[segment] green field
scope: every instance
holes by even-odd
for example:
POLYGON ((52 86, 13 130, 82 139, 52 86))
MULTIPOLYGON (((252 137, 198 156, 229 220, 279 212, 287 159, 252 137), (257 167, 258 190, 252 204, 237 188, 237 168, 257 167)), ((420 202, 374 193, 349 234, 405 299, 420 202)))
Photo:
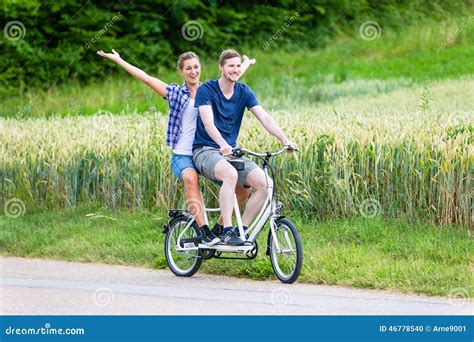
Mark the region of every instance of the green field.
MULTIPOLYGON (((474 118, 469 98, 474 82, 470 77, 457 80, 433 81, 428 87, 414 86, 382 94, 342 98, 315 108, 309 107, 297 111, 283 110, 271 112, 278 123, 300 147, 300 153, 291 156, 285 155, 276 160, 274 165, 281 188, 281 199, 290 209, 307 218, 318 219, 342 218, 357 215, 364 206, 373 202, 377 207, 375 213, 390 218, 424 219, 439 225, 452 224, 471 230, 472 225, 470 191, 472 184, 469 167, 473 157, 472 139, 474 118)), ((170 150, 163 144, 167 118, 157 113, 114 115, 102 112, 92 116, 77 116, 34 119, 12 119, 0 121, 2 189, 4 201, 17 197, 32 211, 71 207, 88 200, 105 205, 112 202, 114 207, 142 208, 169 208, 183 203, 182 185, 170 174, 170 150)), ((258 150, 278 148, 277 142, 265 132, 250 114, 245 121, 239 140, 239 145, 258 150)), ((206 186, 205 196, 211 204, 217 189, 209 182, 203 182, 206 186)), ((346 86, 361 87, 358 82, 346 86)))

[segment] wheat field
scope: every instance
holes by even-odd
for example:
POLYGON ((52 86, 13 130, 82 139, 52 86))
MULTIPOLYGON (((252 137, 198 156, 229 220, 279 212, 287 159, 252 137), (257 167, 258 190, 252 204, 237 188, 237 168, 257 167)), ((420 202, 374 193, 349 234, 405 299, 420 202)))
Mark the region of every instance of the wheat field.
MULTIPOLYGON (((288 211, 294 210, 304 216, 319 219, 360 215, 369 216, 404 217, 429 220, 441 225, 451 224, 472 229, 472 194, 474 104, 472 99, 474 80, 469 78, 435 82, 422 86, 407 85, 384 94, 342 97, 332 102, 299 107, 291 111, 275 110, 270 113, 284 130, 300 147, 300 153, 283 156, 275 161, 274 166, 280 186, 279 196, 288 211)), ((0 201, 2 206, 13 199, 21 202, 28 211, 43 210, 75 206, 82 202, 97 202, 106 207, 163 208, 181 206, 183 202, 182 186, 171 173, 169 162, 171 152, 164 142, 167 113, 151 112, 144 115, 132 113, 121 115, 101 111, 92 116, 56 117, 33 119, 0 119, 0 201)), ((277 141, 265 133, 248 111, 239 139, 240 146, 259 151, 278 148, 277 141)), ((203 180, 206 199, 216 194, 218 188, 203 180)), ((365 87, 363 80, 352 87, 365 87)), ((276 103, 276 99, 268 99, 268 103, 276 103)), ((215 197, 208 202, 215 204, 215 197)))

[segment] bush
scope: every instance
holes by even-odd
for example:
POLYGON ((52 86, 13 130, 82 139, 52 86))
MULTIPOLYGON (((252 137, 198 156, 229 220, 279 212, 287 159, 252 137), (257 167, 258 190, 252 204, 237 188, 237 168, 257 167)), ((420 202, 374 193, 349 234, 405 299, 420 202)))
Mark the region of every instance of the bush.
POLYGON ((71 0, 61 2, 34 0, 4 0, 0 6, 0 18, 6 32, 0 44, 2 95, 21 92, 28 87, 48 88, 57 83, 72 79, 83 81, 99 79, 116 70, 115 66, 98 63, 95 51, 99 49, 108 50, 115 48, 121 51, 127 60, 155 73, 159 68, 174 65, 177 55, 188 49, 214 57, 224 48, 249 46, 267 48, 315 47, 324 44, 331 35, 345 31, 355 33, 362 22, 368 20, 376 20, 380 25, 397 27, 428 17, 443 17, 448 12, 465 13, 471 1, 456 0, 448 3, 440 0, 399 1, 395 0, 378 1, 370 0, 326 2, 322 1, 303 3, 295 0, 266 1, 262 4, 232 0, 228 1, 213 0, 205 1, 133 1, 105 2, 101 1, 81 3, 71 0))

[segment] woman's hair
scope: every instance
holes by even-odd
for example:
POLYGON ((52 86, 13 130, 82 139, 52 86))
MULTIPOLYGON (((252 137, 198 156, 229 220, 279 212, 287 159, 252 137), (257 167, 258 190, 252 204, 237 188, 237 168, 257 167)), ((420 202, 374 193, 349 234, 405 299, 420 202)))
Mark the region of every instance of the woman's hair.
POLYGON ((235 50, 231 49, 227 49, 222 52, 219 59, 219 65, 223 66, 224 65, 226 60, 229 59, 236 57, 239 57, 241 60, 241 55, 235 50))
POLYGON ((187 60, 194 58, 200 63, 199 58, 197 54, 191 51, 189 51, 180 55, 178 59, 177 66, 179 70, 182 70, 184 66, 184 62, 187 60))

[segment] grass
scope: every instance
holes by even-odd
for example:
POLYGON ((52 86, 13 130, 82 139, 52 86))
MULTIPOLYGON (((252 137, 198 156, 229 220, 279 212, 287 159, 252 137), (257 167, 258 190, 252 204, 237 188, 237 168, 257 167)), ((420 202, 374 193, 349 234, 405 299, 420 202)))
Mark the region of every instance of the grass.
MULTIPOLYGON (((409 223, 404 220, 388 221, 380 218, 370 219, 357 217, 349 220, 332 220, 324 222, 309 221, 300 219, 295 220, 303 241, 304 261, 300 282, 352 286, 360 288, 386 289, 435 295, 447 296, 455 289, 464 288, 472 298, 474 290, 472 275, 472 241, 465 231, 454 229, 444 229, 420 223, 409 223)), ((120 210, 116 211, 91 205, 84 205, 77 208, 39 213, 28 213, 24 216, 16 218, 0 217, 0 253, 5 256, 15 256, 139 266, 161 269, 167 267, 163 252, 164 236, 161 231, 167 219, 165 213, 155 212, 120 210), (85 216, 90 213, 95 213, 95 218, 85 216)), ((219 274, 262 280, 275 279, 269 259, 264 254, 266 233, 259 237, 260 254, 254 261, 211 260, 204 263, 200 272, 219 274)))

